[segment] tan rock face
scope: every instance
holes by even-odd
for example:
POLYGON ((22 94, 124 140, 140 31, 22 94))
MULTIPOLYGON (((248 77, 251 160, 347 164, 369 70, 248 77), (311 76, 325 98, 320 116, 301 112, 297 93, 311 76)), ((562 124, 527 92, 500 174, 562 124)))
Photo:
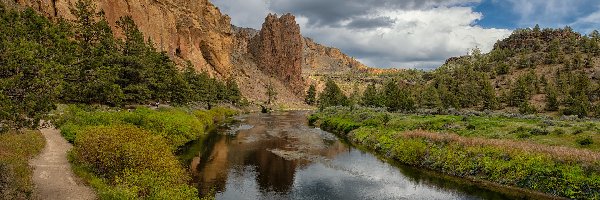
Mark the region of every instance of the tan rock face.
MULTIPOLYGON (((229 17, 223 14, 211 3, 207 0, 95 0, 97 7, 105 12, 107 20, 115 27, 115 23, 120 17, 130 15, 139 27, 142 32, 154 42, 156 48, 162 51, 166 51, 171 58, 180 63, 186 60, 191 61, 197 69, 218 77, 228 77, 231 72, 231 60, 230 56, 233 49, 233 37, 229 17)), ((30 7, 50 17, 57 17, 72 19, 69 7, 78 0, 17 0, 18 4, 30 7)))
POLYGON ((338 49, 324 46, 320 44, 316 43, 310 38, 303 38, 303 71, 304 75, 317 74, 339 74, 353 72, 364 71, 369 68, 355 59, 344 54, 338 49))
MULTIPOLYGON (((232 77, 237 81, 243 95, 252 102, 258 103, 266 100, 266 86, 272 82, 278 94, 277 103, 295 107, 301 106, 308 84, 316 83, 318 85, 324 80, 311 78, 315 74, 328 76, 349 73, 372 72, 368 68, 356 60, 344 54, 338 49, 323 46, 314 42, 310 39, 302 37, 299 26, 290 13, 279 18, 275 15, 267 16, 261 30, 232 27, 229 16, 224 15, 208 0, 93 0, 98 9, 102 9, 118 37, 121 33, 116 29, 116 21, 123 16, 131 16, 145 36, 151 38, 157 49, 165 52, 180 65, 185 64, 188 59, 200 71, 205 71, 218 78, 232 77)), ((52 18, 73 19, 69 7, 78 0, 0 0, 9 5, 17 4, 30 7, 52 18)))
POLYGON ((265 73, 274 77, 286 84, 294 92, 299 94, 303 92, 304 88, 304 84, 302 80, 302 38, 299 25, 297 24, 293 15, 289 14, 284 15, 280 18, 275 15, 269 14, 266 18, 262 28, 258 35, 253 38, 250 43, 250 51, 254 56, 259 68, 265 73))

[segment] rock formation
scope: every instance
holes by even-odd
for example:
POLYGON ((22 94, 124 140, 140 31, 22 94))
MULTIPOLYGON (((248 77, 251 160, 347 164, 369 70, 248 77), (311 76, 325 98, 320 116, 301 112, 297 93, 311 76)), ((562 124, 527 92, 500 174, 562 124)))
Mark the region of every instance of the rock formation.
POLYGON ((320 44, 316 43, 310 38, 303 38, 303 70, 304 74, 341 74, 350 72, 363 71, 368 69, 368 67, 354 59, 342 53, 339 49, 335 48, 327 47, 320 44))
POLYGON ((250 42, 250 51, 253 55, 260 69, 267 74, 275 77, 284 83, 288 83, 288 87, 298 94, 304 92, 304 85, 302 79, 302 37, 299 25, 297 24, 293 15, 289 14, 284 15, 280 18, 275 15, 269 14, 266 18, 261 30, 250 42))
MULTIPOLYGON (((218 78, 232 77, 237 81, 243 95, 251 102, 259 103, 265 99, 265 86, 272 82, 277 91, 279 101, 292 106, 302 106, 304 92, 309 83, 319 83, 324 81, 317 77, 325 75, 337 75, 348 73, 371 72, 368 68, 356 60, 344 54, 338 49, 323 46, 303 37, 293 15, 287 14, 279 18, 275 15, 267 16, 261 30, 234 27, 230 23, 230 18, 220 12, 218 8, 207 0, 93 0, 98 10, 103 10, 106 18, 114 29, 117 36, 121 34, 116 27, 116 21, 123 16, 131 16, 145 36, 153 41, 157 49, 165 52, 181 66, 189 60, 198 71, 204 71, 218 78)), ((0 0, 8 5, 16 4, 29 7, 51 18, 74 19, 69 7, 79 0, 0 0)))
MULTIPOLYGON (((114 27, 117 20, 123 16, 130 15, 134 20, 146 37, 151 38, 158 50, 166 51, 171 58, 181 63, 186 60, 190 60, 198 70, 205 71, 214 76, 221 77, 228 77, 231 71, 231 62, 230 57, 233 47, 233 37, 229 17, 223 14, 211 3, 207 0, 138 0, 134 1, 124 0, 93 0, 97 7, 104 11, 108 22, 114 27)), ((73 18, 69 8, 78 0, 16 0, 18 4, 30 7, 50 17, 59 17, 69 19, 73 18)))

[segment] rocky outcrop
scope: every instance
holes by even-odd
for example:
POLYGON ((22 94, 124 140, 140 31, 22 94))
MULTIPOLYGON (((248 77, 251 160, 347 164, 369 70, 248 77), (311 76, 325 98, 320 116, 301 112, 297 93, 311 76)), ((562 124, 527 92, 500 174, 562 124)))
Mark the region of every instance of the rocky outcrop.
POLYGON ((275 15, 269 14, 266 18, 261 31, 251 40, 249 45, 251 54, 253 55, 259 67, 263 72, 276 78, 286 84, 292 90, 296 93, 302 93, 304 90, 304 84, 302 80, 302 48, 303 50, 302 38, 299 25, 297 24, 293 15, 289 14, 284 15, 279 18, 275 15))
MULTIPOLYGON (((303 105, 304 92, 308 84, 323 82, 320 78, 310 77, 316 74, 324 76, 358 72, 370 72, 368 68, 356 60, 344 54, 338 49, 323 46, 307 38, 303 38, 293 15, 287 14, 280 17, 273 15, 267 16, 261 30, 234 27, 230 23, 230 18, 222 13, 208 0, 93 0, 98 10, 104 10, 106 19, 114 29, 117 36, 121 34, 116 27, 116 21, 123 16, 131 16, 145 36, 151 39, 158 50, 165 51, 177 64, 184 65, 189 59, 198 71, 205 71, 218 78, 232 77, 237 81, 243 95, 252 102, 257 103, 265 100, 266 85, 273 84, 278 94, 278 101, 296 107, 303 105)), ((8 5, 16 4, 30 7, 52 18, 74 19, 69 7, 79 0, 0 0, 8 5)))
POLYGON ((364 71, 369 68, 355 59, 344 54, 337 48, 327 47, 320 44, 316 43, 310 38, 303 38, 303 72, 305 75, 312 74, 342 74, 352 72, 364 71))
MULTIPOLYGON (((231 72, 231 53, 233 49, 233 36, 229 17, 223 14, 211 3, 207 0, 94 0, 97 8, 103 10, 108 21, 115 27, 115 23, 120 17, 130 15, 134 20, 146 37, 151 38, 157 49, 167 52, 169 56, 180 64, 189 59, 199 71, 205 71, 217 77, 228 77, 231 72)), ((69 19, 73 18, 69 8, 78 0, 15 0, 18 4, 31 7, 40 12, 50 17, 59 17, 69 19)))

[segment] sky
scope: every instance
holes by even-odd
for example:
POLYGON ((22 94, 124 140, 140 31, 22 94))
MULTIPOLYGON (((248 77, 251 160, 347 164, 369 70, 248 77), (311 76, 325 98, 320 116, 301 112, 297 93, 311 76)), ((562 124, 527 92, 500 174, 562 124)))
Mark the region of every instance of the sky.
POLYGON ((486 52, 490 51, 496 41, 507 38, 514 29, 533 27, 538 24, 542 27, 560 28, 568 26, 585 35, 595 29, 600 29, 600 0, 211 0, 220 10, 230 16, 234 25, 259 29, 268 13, 284 14, 289 13, 294 14, 304 36, 309 37, 322 44, 338 48, 348 55, 353 57, 371 67, 432 69, 440 66, 447 58, 468 54, 474 47, 486 52))

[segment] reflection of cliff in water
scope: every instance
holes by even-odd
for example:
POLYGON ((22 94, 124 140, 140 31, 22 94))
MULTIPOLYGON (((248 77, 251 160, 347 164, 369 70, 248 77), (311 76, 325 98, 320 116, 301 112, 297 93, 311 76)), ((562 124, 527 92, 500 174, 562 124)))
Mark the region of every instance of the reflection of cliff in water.
POLYGON ((307 127, 305 113, 297 113, 290 115, 265 114, 258 116, 248 117, 244 123, 254 126, 249 130, 240 130, 234 137, 222 134, 213 134, 204 141, 202 151, 192 160, 191 170, 194 175, 194 182, 199 183, 200 193, 205 194, 214 188, 218 192, 224 191, 229 172, 241 174, 250 167, 256 174, 255 180, 261 191, 271 191, 279 193, 286 193, 291 191, 297 170, 310 163, 317 157, 331 158, 342 152, 348 151, 347 147, 335 140, 325 140, 318 134, 320 130, 307 127), (280 150, 294 154, 297 159, 285 158, 272 152, 274 150, 280 150))

